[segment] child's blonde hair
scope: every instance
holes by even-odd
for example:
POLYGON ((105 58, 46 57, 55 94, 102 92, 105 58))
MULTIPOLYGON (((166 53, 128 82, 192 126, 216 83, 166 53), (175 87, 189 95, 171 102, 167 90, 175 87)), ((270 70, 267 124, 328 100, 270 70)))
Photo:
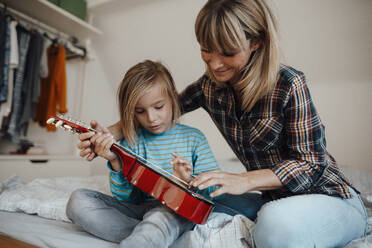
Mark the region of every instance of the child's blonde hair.
POLYGON ((130 68, 126 73, 118 89, 117 96, 120 117, 121 129, 124 137, 130 145, 134 145, 137 136, 136 132, 139 127, 139 124, 135 117, 135 108, 139 98, 141 97, 143 93, 158 83, 164 84, 167 93, 171 100, 173 115, 172 117, 173 125, 175 125, 180 115, 180 110, 178 102, 178 96, 172 76, 165 66, 160 63, 149 60, 144 60, 146 61, 137 64, 130 68))
MULTIPOLYGON (((247 111, 251 110, 257 101, 272 91, 276 85, 280 63, 280 54, 277 30, 277 25, 274 17, 268 6, 264 0, 209 0, 200 11, 197 17, 195 25, 195 31, 198 42, 203 48, 220 53, 229 52, 237 49, 242 50, 247 50, 247 40, 250 40, 251 44, 259 43, 259 48, 252 54, 250 60, 242 70, 240 80, 234 82, 233 87, 239 92, 243 110, 247 111)), ((213 80, 217 82, 213 75, 207 70, 207 75, 213 80)))

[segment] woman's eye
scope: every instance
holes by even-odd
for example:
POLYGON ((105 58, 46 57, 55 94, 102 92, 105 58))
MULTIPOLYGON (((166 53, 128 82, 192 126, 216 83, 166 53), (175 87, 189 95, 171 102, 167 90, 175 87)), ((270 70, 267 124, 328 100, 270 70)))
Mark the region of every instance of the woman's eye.
POLYGON ((224 52, 221 54, 226 57, 232 57, 236 55, 236 53, 224 52))
POLYGON ((206 49, 201 49, 202 52, 206 53, 210 53, 210 51, 206 49))
POLYGON ((142 110, 135 110, 136 114, 141 114, 145 112, 142 110))
POLYGON ((155 109, 159 109, 158 110, 163 108, 164 106, 165 105, 161 105, 159 106, 155 106, 155 109))

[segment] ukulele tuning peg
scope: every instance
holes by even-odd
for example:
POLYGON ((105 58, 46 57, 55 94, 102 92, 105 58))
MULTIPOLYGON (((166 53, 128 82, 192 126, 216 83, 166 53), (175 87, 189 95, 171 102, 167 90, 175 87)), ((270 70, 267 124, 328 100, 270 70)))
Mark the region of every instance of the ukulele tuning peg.
POLYGON ((55 125, 57 127, 61 127, 63 125, 63 121, 59 120, 55 125))
POLYGON ((63 128, 68 131, 71 131, 72 129, 72 127, 68 125, 63 125, 63 128))
POLYGON ((51 124, 54 123, 55 119, 55 118, 52 117, 50 118, 46 121, 47 124, 51 124))

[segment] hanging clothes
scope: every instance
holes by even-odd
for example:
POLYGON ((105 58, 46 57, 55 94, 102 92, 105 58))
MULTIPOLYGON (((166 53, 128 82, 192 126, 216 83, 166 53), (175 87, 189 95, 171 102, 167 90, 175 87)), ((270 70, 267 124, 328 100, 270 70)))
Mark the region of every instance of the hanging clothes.
POLYGON ((30 34, 26 29, 19 25, 16 27, 19 44, 18 43, 19 51, 19 64, 18 68, 15 72, 12 109, 10 118, 9 125, 7 132, 10 136, 12 141, 15 143, 19 143, 20 139, 20 129, 19 122, 21 115, 23 111, 24 103, 22 93, 22 89, 24 80, 24 76, 26 65, 27 54, 29 45, 30 38, 30 34))
POLYGON ((29 120, 35 118, 36 106, 38 102, 40 90, 40 76, 39 78, 40 70, 40 64, 44 40, 43 36, 37 31, 33 31, 30 42, 28 55, 27 56, 26 68, 22 92, 24 97, 24 107, 21 116, 19 126, 20 124, 21 131, 23 131, 23 135, 27 135, 29 120))
POLYGON ((1 72, 2 70, 0 85, 0 103, 2 103, 6 101, 8 96, 8 77, 9 71, 10 51, 10 21, 9 19, 5 17, 4 24, 5 22, 5 28, 4 32, 5 36, 3 37, 2 46, 3 44, 3 49, 2 53, 3 53, 2 59, 1 72))
POLYGON ((44 127, 45 126, 48 131, 56 131, 56 127, 53 125, 47 125, 46 120, 52 116, 55 116, 57 112, 60 113, 67 113, 66 100, 67 96, 66 73, 66 55, 64 46, 59 44, 57 45, 52 44, 48 49, 48 66, 49 74, 47 78, 41 80, 41 90, 35 118, 39 125, 44 127))
POLYGON ((51 41, 49 39, 45 38, 44 40, 44 44, 41 58, 40 65, 40 76, 41 78, 45 78, 47 77, 49 72, 48 73, 48 68, 47 51, 48 47, 51 45, 51 41))
POLYGON ((3 80, 3 68, 5 59, 4 58, 5 49, 6 35, 7 23, 5 15, 1 14, 0 15, 0 88, 3 80))
POLYGON ((8 117, 11 111, 12 102, 13 98, 14 76, 15 71, 18 66, 19 62, 18 43, 16 27, 17 23, 16 21, 12 20, 10 24, 10 59, 9 63, 8 84, 8 94, 6 102, 2 103, 0 107, 0 127, 2 127, 2 125, 3 119, 8 117))

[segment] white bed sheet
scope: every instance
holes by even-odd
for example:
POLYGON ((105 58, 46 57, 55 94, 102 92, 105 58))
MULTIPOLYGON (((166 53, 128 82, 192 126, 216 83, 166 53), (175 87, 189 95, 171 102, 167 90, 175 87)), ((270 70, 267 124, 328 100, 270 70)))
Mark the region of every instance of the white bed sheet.
POLYGON ((0 211, 0 233, 5 234, 16 239, 35 245, 39 247, 67 248, 117 248, 119 244, 108 242, 93 236, 80 229, 73 224, 68 222, 53 220, 40 217, 36 215, 29 215, 29 214, 0 211))
MULTIPOLYGON (((65 211, 67 202, 72 192, 78 188, 87 188, 96 190, 110 195, 107 176, 58 178, 36 179, 29 183, 25 184, 16 176, 8 179, 1 184, 3 191, 0 195, 0 226, 0 233, 6 234, 17 239, 42 247, 53 247, 57 248, 74 247, 78 248, 89 247, 97 247, 89 245, 98 239, 100 247, 111 247, 117 245, 109 242, 104 242, 75 227, 67 217, 65 211), (12 225, 8 225, 11 221, 12 225)), ((227 247, 232 248, 249 247, 248 244, 252 242, 249 229, 253 226, 253 222, 241 215, 233 216, 235 217, 220 213, 212 213, 206 224, 197 226, 193 231, 185 233, 172 247, 227 247)))
MULTIPOLYGON (((96 247, 100 248, 119 247, 116 244, 99 239, 85 232, 69 222, 64 211, 69 196, 74 189, 82 187, 94 189, 105 193, 109 193, 107 176, 84 178, 63 178, 37 179, 30 183, 24 184, 16 177, 10 178, 0 185, 0 208, 0 228, 0 232, 20 240, 42 247, 48 247, 63 248, 68 247, 75 248, 96 247)), ((242 216, 231 217, 224 214, 212 214, 206 225, 198 225, 193 231, 187 232, 180 237, 172 247, 191 247, 196 248, 227 247, 231 248, 252 247, 249 231, 255 225, 249 220, 242 216)), ((370 174, 346 168, 343 170, 347 176, 362 193, 362 197, 366 205, 369 218, 369 231, 367 236, 350 243, 346 248, 372 248, 372 178, 370 174)))

